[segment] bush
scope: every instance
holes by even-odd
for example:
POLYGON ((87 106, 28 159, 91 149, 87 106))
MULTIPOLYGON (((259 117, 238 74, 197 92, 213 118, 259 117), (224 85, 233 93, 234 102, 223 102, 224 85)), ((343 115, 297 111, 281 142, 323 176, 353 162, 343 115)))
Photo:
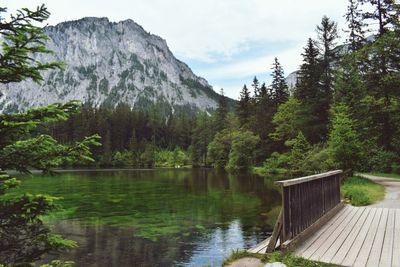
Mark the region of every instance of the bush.
POLYGON ((175 148, 173 151, 169 150, 160 150, 156 152, 155 153, 155 166, 160 167, 180 167, 189 163, 189 157, 188 153, 185 152, 179 148, 175 148))
POLYGON ((281 154, 277 152, 273 152, 270 157, 266 160, 263 167, 265 173, 276 174, 282 173, 285 172, 288 167, 289 160, 289 156, 286 154, 281 154))
POLYGON ((366 145, 364 154, 362 167, 359 169, 362 171, 372 171, 385 173, 389 173, 393 172, 398 174, 400 170, 399 163, 399 157, 393 152, 387 151, 383 148, 372 145, 366 145))
POLYGON ((260 138, 251 131, 235 131, 232 136, 232 146, 229 155, 229 161, 227 167, 227 169, 234 171, 244 170, 248 170, 252 164, 254 159, 256 147, 260 140, 260 138))

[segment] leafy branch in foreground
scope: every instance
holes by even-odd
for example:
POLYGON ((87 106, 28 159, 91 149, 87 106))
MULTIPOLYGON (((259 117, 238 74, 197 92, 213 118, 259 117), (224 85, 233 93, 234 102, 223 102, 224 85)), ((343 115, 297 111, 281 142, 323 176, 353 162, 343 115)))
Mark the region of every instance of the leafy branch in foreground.
MULTIPOLYGON (((9 190, 18 186, 20 181, 7 175, 3 171, 12 169, 27 173, 31 169, 38 169, 44 172, 49 172, 63 163, 70 163, 93 160, 89 146, 98 144, 99 135, 92 135, 72 144, 60 144, 49 135, 39 134, 38 128, 46 128, 50 123, 68 120, 71 115, 77 113, 82 104, 78 101, 71 101, 64 104, 58 103, 20 113, 6 114, 0 114, 0 266, 28 265, 40 259, 42 255, 48 252, 76 246, 74 241, 66 240, 58 235, 52 234, 49 228, 42 222, 40 217, 57 208, 56 198, 45 195, 34 195, 27 193, 22 195, 8 194, 9 190)), ((6 8, 0 6, 0 37, 3 42, 0 49, 0 84, 22 81, 29 78, 37 82, 43 81, 40 71, 50 69, 61 68, 63 63, 57 62, 43 63, 36 59, 38 54, 48 54, 53 52, 46 48, 45 43, 48 38, 43 32, 41 27, 33 26, 32 22, 43 22, 50 16, 46 7, 43 5, 32 11, 25 8, 19 11, 8 20, 3 19, 1 14, 6 12, 6 8)), ((70 262, 55 261, 46 266, 71 266, 70 262)))
POLYGON ((13 15, 7 20, 3 19, 1 14, 7 11, 5 7, 0 7, 0 36, 4 37, 1 45, 0 62, 0 83, 20 82, 29 77, 36 82, 43 82, 43 78, 40 73, 42 70, 62 68, 63 63, 59 62, 49 62, 43 63, 33 57, 37 54, 48 54, 53 52, 45 47, 45 43, 48 38, 43 32, 41 28, 33 25, 32 22, 42 22, 48 19, 50 14, 45 6, 43 5, 32 11, 26 8, 17 11, 17 14, 13 15))

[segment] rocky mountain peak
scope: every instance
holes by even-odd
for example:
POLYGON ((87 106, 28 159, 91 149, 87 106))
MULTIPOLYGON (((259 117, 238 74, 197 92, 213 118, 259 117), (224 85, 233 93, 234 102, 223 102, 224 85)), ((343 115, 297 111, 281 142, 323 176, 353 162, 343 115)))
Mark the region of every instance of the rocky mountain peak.
POLYGON ((108 18, 86 17, 78 20, 64 22, 54 26, 48 26, 44 30, 49 37, 47 47, 56 53, 37 56, 41 61, 63 61, 67 65, 64 70, 51 70, 43 73, 45 83, 39 85, 29 81, 7 85, 0 100, 0 110, 22 110, 29 107, 34 107, 55 102, 63 102, 75 99, 90 103, 97 106, 103 104, 114 106, 120 103, 126 103, 134 107, 145 107, 157 103, 167 106, 174 110, 174 107, 182 106, 204 110, 214 109, 217 105, 218 95, 211 87, 206 80, 195 75, 186 64, 176 59, 168 47, 167 42, 159 36, 146 32, 141 26, 130 19, 118 22, 110 22, 108 18))

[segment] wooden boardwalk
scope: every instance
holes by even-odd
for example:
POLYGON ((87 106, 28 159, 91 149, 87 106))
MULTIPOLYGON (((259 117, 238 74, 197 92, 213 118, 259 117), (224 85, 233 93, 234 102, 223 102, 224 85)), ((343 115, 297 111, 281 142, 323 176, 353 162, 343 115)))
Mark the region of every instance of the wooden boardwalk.
POLYGON ((327 263, 331 263, 343 266, 400 266, 400 209, 388 208, 354 207, 350 206, 346 206, 327 223, 320 229, 307 239, 298 247, 293 251, 294 254, 302 257, 327 263))

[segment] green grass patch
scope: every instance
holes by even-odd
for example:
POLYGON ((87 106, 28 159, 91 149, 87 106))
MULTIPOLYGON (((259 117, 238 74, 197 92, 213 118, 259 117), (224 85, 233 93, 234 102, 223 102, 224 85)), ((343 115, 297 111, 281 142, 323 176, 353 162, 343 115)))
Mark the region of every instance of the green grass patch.
POLYGON ((381 200, 384 198, 385 192, 384 186, 362 177, 354 176, 356 177, 351 177, 347 178, 341 188, 342 195, 354 206, 363 206, 372 204, 381 200))
POLYGON ((383 173, 377 172, 373 172, 371 173, 367 173, 370 175, 384 177, 391 178, 395 178, 400 179, 400 174, 394 173, 383 173))
POLYGON ((240 258, 251 257, 258 258, 262 260, 263 259, 263 255, 261 254, 251 253, 245 250, 234 250, 231 255, 225 259, 224 260, 221 265, 222 266, 226 266, 232 263, 237 260, 242 259, 240 258))
POLYGON ((268 254, 263 254, 251 253, 247 251, 243 250, 236 250, 227 258, 223 261, 222 266, 227 266, 235 261, 245 257, 251 257, 260 259, 264 263, 282 262, 289 267, 300 267, 298 266, 307 267, 332 267, 338 265, 335 265, 314 261, 299 257, 293 255, 289 253, 276 252, 268 254))

